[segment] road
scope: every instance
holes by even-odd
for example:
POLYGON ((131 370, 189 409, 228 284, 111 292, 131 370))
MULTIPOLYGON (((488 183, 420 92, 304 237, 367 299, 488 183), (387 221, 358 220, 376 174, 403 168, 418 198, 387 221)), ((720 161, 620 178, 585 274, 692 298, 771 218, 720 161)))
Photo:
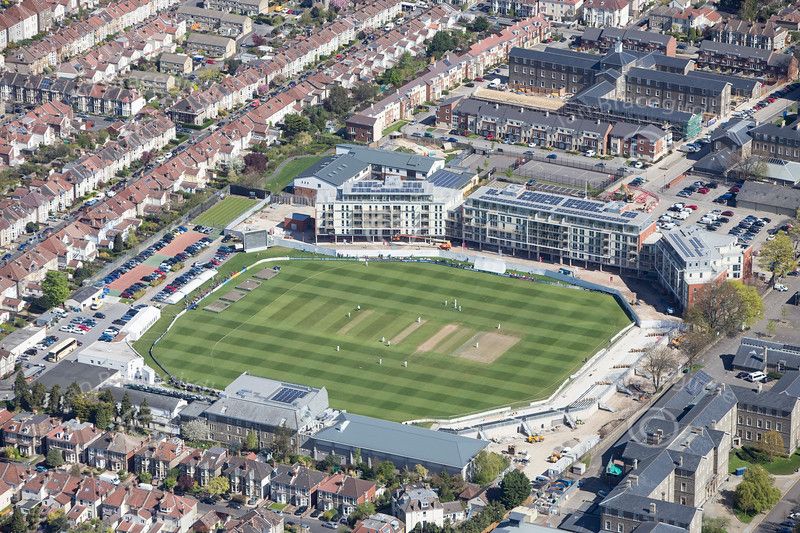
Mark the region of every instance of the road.
POLYGON ((775 533, 779 532, 783 533, 787 529, 782 525, 786 520, 790 513, 800 511, 800 481, 799 479, 756 528, 754 532, 761 533, 775 533))

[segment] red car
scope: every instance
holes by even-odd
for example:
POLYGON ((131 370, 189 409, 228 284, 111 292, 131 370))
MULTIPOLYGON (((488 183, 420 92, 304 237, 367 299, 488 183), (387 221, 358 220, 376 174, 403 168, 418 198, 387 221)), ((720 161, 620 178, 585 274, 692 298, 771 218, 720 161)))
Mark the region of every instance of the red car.
POLYGON ((721 213, 723 216, 730 217, 734 216, 734 212, 730 210, 726 210, 721 213))
POLYGON ((738 193, 740 190, 740 188, 735 186, 730 188, 729 187, 729 192, 731 192, 738 193))
POLYGON ((767 101, 770 103, 772 103, 776 101, 776 98, 771 96, 767 98, 767 101))
POLYGON ((687 208, 691 210, 694 211, 698 209, 698 206, 693 204, 689 204, 691 205, 686 205, 686 209, 687 208))
POLYGON ((698 192, 702 194, 706 194, 711 190, 705 187, 701 187, 703 188, 698 189, 697 193, 698 192))

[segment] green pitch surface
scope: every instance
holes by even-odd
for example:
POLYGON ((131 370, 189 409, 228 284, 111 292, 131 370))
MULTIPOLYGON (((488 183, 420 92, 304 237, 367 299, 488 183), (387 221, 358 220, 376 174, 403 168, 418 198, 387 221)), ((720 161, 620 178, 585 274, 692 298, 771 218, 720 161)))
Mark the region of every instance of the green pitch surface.
POLYGON ((228 196, 194 219, 193 223, 207 226, 221 228, 225 227, 248 209, 254 206, 258 201, 240 196, 228 196))
POLYGON ((597 293, 501 277, 430 264, 311 261, 280 262, 282 271, 218 313, 204 309, 262 270, 260 266, 239 277, 179 320, 153 351, 162 364, 181 379, 222 388, 244 371, 289 382, 328 387, 332 406, 362 414, 399 421, 427 417, 448 417, 547 396, 630 321, 612 297, 597 293), (462 311, 452 308, 456 298, 462 311))

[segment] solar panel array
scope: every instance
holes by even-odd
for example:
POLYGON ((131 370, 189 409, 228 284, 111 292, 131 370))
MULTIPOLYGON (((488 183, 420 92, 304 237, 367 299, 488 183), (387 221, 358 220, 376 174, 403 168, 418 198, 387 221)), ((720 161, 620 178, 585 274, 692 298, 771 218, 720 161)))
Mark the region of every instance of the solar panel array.
POLYGON ((350 190, 351 193, 398 193, 423 192, 424 188, 423 182, 413 181, 406 181, 408 180, 402 182, 402 187, 385 187, 383 183, 379 181, 364 181, 355 183, 350 190))
POLYGON ((459 187, 468 181, 469 177, 465 177, 464 175, 444 170, 440 170, 430 177, 428 181, 437 186, 447 188, 459 187))
POLYGON ((307 391, 286 387, 281 387, 273 396, 271 399, 272 400, 280 403, 291 404, 298 399, 307 395, 307 391))
POLYGON ((631 212, 616 214, 607 214, 603 212, 604 204, 599 202, 565 197, 533 191, 522 192, 517 199, 508 198, 508 193, 491 187, 485 191, 484 195, 501 199, 503 203, 523 207, 555 212, 561 214, 573 216, 588 216, 593 219, 620 224, 625 224, 636 218, 639 213, 631 212))

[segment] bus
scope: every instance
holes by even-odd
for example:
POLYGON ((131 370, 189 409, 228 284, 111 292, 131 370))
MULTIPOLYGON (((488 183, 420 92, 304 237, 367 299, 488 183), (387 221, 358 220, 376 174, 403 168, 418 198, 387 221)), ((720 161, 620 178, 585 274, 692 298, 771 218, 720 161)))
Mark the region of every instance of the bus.
POLYGON ((67 338, 52 346, 48 352, 46 358, 49 361, 54 362, 58 362, 68 355, 78 347, 77 340, 74 338, 67 338))

